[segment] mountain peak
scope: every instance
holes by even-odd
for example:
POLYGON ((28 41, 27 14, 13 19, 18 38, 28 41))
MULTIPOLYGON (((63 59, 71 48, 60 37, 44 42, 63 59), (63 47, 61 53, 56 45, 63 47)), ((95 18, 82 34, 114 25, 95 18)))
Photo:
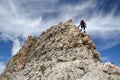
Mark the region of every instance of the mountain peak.
POLYGON ((40 36, 36 39, 34 37, 30 36, 29 36, 22 47, 16 55, 12 58, 11 58, 6 67, 6 68, 0 77, 0 79, 5 80, 89 80, 95 80, 96 75, 98 79, 96 80, 119 80, 120 78, 120 68, 110 63, 103 64, 101 61, 99 52, 96 49, 96 47, 94 43, 88 34, 81 32, 80 31, 78 27, 72 23, 72 20, 69 20, 65 22, 66 23, 61 22, 56 25, 51 27, 44 32, 42 32, 40 36))
POLYGON ((79 57, 80 58, 89 58, 94 60, 98 60, 99 61, 100 59, 99 54, 96 50, 95 52, 96 47, 92 40, 91 40, 90 36, 85 33, 80 32, 79 28, 76 26, 72 24, 72 20, 68 20, 67 22, 63 23, 61 22, 57 25, 53 26, 47 30, 48 31, 42 33, 38 39, 37 43, 36 43, 35 47, 37 47, 35 51, 40 50, 42 51, 41 55, 45 53, 46 57, 45 56, 41 56, 40 59, 45 59, 43 58, 45 57, 47 59, 54 57, 56 57, 63 56, 67 58, 68 55, 68 58, 75 58, 79 57), (49 58, 47 57, 51 54, 51 50, 54 50, 56 53, 58 50, 58 53, 52 54, 49 58), (38 49, 38 45, 42 45, 39 47, 38 49), (83 50, 85 51, 80 51, 83 50), (96 54, 96 59, 95 57, 96 54), (73 57, 76 56, 77 56, 77 57, 73 57), (64 54, 63 52, 64 50, 64 54), (85 54, 82 54, 83 53, 85 54))

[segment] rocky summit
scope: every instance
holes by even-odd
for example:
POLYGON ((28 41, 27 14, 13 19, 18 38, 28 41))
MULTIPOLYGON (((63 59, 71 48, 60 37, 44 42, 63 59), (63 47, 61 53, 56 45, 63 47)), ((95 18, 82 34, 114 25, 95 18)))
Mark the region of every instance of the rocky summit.
POLYGON ((40 36, 36 39, 34 37, 30 36, 29 36, 22 47, 18 52, 18 53, 11 58, 6 66, 5 70, 4 71, 0 76, 0 80, 120 80, 120 67, 116 66, 113 64, 109 62, 105 63, 102 63, 99 52, 96 49, 96 47, 89 35, 80 31, 78 27, 72 23, 72 20, 68 20, 67 22, 61 22, 57 25, 53 26, 45 31, 46 32, 42 32, 40 36))

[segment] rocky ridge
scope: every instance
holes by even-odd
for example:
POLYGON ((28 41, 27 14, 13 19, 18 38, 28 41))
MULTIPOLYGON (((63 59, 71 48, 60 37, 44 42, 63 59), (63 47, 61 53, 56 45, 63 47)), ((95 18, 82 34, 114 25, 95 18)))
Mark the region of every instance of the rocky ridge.
POLYGON ((105 63, 102 63, 101 61, 99 52, 97 52, 96 47, 89 35, 85 33, 80 32, 79 28, 71 22, 73 21, 71 20, 70 20, 66 22, 65 23, 61 22, 57 25, 53 26, 44 32, 36 39, 34 37, 30 36, 29 36, 22 47, 16 55, 11 58, 6 67, 4 71, 0 76, 0 80, 120 80, 120 67, 116 66, 109 62, 105 63))

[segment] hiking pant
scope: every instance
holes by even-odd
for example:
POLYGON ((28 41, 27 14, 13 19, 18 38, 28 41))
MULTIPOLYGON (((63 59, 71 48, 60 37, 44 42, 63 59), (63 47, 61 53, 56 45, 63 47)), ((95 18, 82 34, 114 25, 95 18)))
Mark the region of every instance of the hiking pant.
POLYGON ((80 31, 84 30, 85 33, 85 27, 83 26, 82 25, 80 31))

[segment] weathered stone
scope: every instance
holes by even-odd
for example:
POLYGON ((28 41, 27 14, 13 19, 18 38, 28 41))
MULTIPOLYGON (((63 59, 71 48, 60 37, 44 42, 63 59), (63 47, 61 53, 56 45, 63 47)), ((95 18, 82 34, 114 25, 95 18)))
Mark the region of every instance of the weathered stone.
POLYGON ((82 37, 84 38, 82 39, 85 44, 87 44, 89 40, 89 37, 88 36, 84 36, 86 37, 82 37))
POLYGON ((85 33, 81 33, 77 26, 76 26, 72 24, 72 20, 70 20, 64 23, 60 23, 57 25, 51 27, 41 34, 38 39, 35 39, 31 36, 29 36, 22 47, 16 55, 12 58, 11 58, 6 67, 3 73, 3 74, 0 75, 0 80, 120 80, 120 68, 110 63, 101 63, 100 55, 99 52, 97 52, 95 48, 96 48, 95 44, 94 44, 89 35, 85 33))
POLYGON ((69 20, 63 24, 66 26, 72 26, 72 20, 71 19, 69 20))
POLYGON ((59 56, 57 62, 64 62, 68 61, 64 56, 60 56, 60 58, 59 56))
POLYGON ((108 80, 108 75, 107 75, 104 73, 100 71, 94 70, 92 71, 87 73, 80 79, 78 80, 89 80, 87 79, 92 80, 108 80))
POLYGON ((78 40, 77 43, 79 44, 83 44, 83 41, 82 40, 78 40))
POLYGON ((92 40, 90 40, 89 39, 88 44, 93 44, 92 40))
POLYGON ((74 36, 78 36, 79 34, 79 32, 74 32, 73 34, 74 36))

